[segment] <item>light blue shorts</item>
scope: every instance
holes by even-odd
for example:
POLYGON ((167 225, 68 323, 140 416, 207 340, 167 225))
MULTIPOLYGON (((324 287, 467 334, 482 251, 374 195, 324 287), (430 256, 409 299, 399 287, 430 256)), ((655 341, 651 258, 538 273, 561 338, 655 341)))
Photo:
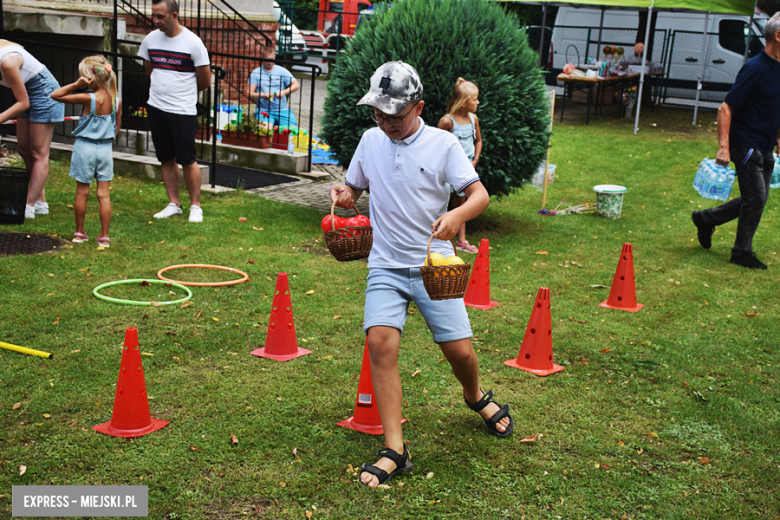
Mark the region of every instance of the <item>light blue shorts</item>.
POLYGON ((430 299, 425 289, 419 268, 407 268, 393 269, 371 268, 369 272, 365 294, 364 329, 366 333, 372 326, 387 326, 395 328, 402 332, 406 320, 409 303, 414 301, 432 333, 434 342, 438 343, 469 338, 473 336, 463 298, 435 301, 430 299))
POLYGON ((77 138, 74 144, 69 176, 82 183, 89 184, 95 180, 100 181, 110 181, 113 177, 113 165, 112 144, 112 140, 99 141, 77 138))
POLYGON ((265 117, 261 113, 261 109, 258 108, 255 112, 255 118, 260 121, 284 128, 294 128, 299 126, 292 110, 288 108, 274 111, 266 110, 262 110, 269 113, 269 117, 265 117))
POLYGON ((27 110, 21 113, 18 117, 22 119, 28 119, 32 123, 55 123, 64 121, 64 104, 53 100, 50 95, 61 86, 48 70, 44 67, 40 72, 34 75, 24 84, 28 95, 30 106, 27 110))

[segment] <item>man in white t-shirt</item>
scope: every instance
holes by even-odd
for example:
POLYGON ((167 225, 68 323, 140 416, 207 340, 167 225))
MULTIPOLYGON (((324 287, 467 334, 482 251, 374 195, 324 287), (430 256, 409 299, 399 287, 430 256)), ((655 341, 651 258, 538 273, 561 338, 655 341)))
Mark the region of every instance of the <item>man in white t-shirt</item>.
POLYGON ((489 196, 459 142, 453 134, 425 124, 421 117, 423 87, 415 68, 401 61, 386 63, 377 69, 370 81, 370 90, 357 104, 369 106, 370 115, 377 125, 364 133, 349 166, 344 185, 332 185, 329 196, 341 207, 350 208, 366 189, 370 189, 370 216, 373 229, 373 243, 368 262, 369 271, 365 296, 364 324, 370 356, 373 386, 385 437, 385 448, 378 453, 379 460, 372 465, 364 464, 359 478, 362 484, 375 487, 413 467, 403 440, 401 421, 402 390, 398 364, 400 341, 409 303, 414 301, 462 387, 466 404, 481 415, 491 433, 504 438, 513 432, 513 424, 508 405, 501 406, 492 399, 492 391, 483 392, 479 386, 477 357, 471 343, 472 332, 463 299, 431 301, 422 282, 420 268, 425 260, 428 241, 432 234, 435 239, 431 249, 448 256, 453 255, 453 246, 447 242, 455 236, 461 224, 479 215, 489 205, 489 196), (467 201, 459 207, 447 212, 451 186, 467 195, 467 201))
POLYGON ((161 162, 162 175, 169 200, 168 206, 153 216, 159 219, 182 214, 179 196, 179 176, 177 163, 182 166, 191 204, 189 222, 202 222, 203 214, 200 204, 201 175, 196 161, 195 136, 197 128, 197 113, 196 108, 198 92, 207 88, 210 82, 209 59, 208 53, 200 38, 179 23, 177 0, 152 0, 152 15, 157 29, 146 36, 141 44, 138 55, 144 58, 146 72, 151 81, 147 112, 157 159, 161 162))

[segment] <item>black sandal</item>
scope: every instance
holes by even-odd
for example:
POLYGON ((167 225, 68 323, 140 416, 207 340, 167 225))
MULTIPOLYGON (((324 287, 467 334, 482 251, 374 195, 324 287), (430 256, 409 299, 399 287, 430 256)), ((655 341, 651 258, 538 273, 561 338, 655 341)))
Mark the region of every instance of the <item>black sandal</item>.
POLYGON ((409 459, 409 452, 405 445, 403 455, 399 455, 396 451, 386 448, 377 452, 377 458, 387 458, 393 461, 396 465, 396 469, 389 474, 383 470, 372 465, 364 464, 361 466, 362 470, 358 477, 361 484, 368 487, 360 478, 364 471, 378 478, 378 485, 384 484, 390 480, 395 476, 412 470, 414 466, 409 459))
POLYGON ((472 404, 467 401, 464 394, 464 401, 471 410, 475 412, 479 412, 492 402, 499 406, 500 410, 494 414, 490 419, 483 419, 489 431, 499 437, 507 437, 513 432, 514 424, 512 418, 509 414, 510 404, 502 406, 493 399, 493 392, 489 391, 483 394, 482 398, 476 403, 472 404), (501 433, 497 428, 497 424, 505 417, 509 417, 509 424, 505 431, 501 433))

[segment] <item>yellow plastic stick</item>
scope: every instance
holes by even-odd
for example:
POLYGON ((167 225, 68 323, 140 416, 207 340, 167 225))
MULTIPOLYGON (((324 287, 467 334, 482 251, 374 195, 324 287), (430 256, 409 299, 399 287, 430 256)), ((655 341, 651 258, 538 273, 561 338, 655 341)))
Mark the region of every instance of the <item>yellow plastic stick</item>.
POLYGON ((0 348, 2 348, 18 352, 25 354, 36 356, 49 359, 53 358, 53 354, 33 349, 19 346, 3 342, 0 341, 0 348))

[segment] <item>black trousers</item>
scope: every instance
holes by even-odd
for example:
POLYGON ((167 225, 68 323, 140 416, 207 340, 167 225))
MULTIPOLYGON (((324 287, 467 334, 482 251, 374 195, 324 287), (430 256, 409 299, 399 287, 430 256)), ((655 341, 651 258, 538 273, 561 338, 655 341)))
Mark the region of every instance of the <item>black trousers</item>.
POLYGON ((736 238, 732 253, 738 255, 752 252, 752 239, 759 225, 765 205, 768 199, 771 177, 774 167, 774 159, 772 151, 761 151, 754 149, 750 157, 744 165, 743 164, 750 149, 733 147, 730 150, 731 158, 737 168, 737 180, 739 185, 741 196, 733 199, 715 208, 705 210, 701 212, 702 221, 709 226, 718 226, 738 218, 736 238))

